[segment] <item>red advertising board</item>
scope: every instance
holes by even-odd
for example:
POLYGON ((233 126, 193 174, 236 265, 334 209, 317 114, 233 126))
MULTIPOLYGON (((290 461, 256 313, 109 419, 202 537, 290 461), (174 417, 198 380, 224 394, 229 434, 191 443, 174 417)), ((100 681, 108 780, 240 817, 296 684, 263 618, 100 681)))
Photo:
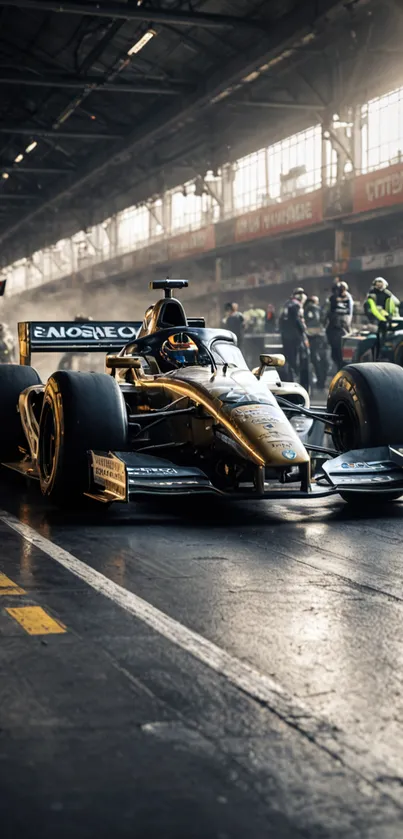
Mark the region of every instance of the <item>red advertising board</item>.
POLYGON ((354 213, 361 213, 403 203, 403 163, 399 163, 364 175, 358 176, 355 180, 353 206, 354 213))
POLYGON ((271 236, 302 228, 309 227, 319 223, 323 220, 322 201, 322 190, 317 191, 296 197, 268 207, 260 209, 237 218, 235 224, 235 241, 240 242, 258 238, 271 236))
POLYGON ((168 245, 168 249, 169 259, 173 261, 182 259, 191 256, 214 250, 215 246, 215 230, 213 225, 197 230, 186 232, 169 240, 168 245))

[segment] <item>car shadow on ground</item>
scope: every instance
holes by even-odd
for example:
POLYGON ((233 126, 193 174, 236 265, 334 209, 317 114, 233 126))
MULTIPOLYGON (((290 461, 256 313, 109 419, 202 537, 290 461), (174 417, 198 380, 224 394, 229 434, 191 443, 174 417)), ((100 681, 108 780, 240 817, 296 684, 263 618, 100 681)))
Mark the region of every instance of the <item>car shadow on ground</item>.
POLYGON ((326 499, 288 500, 279 498, 274 500, 234 500, 205 495, 191 497, 181 496, 140 499, 127 505, 120 504, 102 505, 90 499, 82 498, 78 507, 57 508, 43 498, 36 483, 26 483, 17 473, 2 474, 0 478, 0 508, 12 513, 25 522, 41 529, 45 526, 69 528, 95 528, 163 526, 186 526, 221 528, 233 526, 247 528, 284 526, 287 522, 291 525, 298 521, 332 523, 361 522, 386 519, 390 521, 403 519, 403 500, 381 504, 377 503, 358 506, 346 503, 336 495, 326 499))

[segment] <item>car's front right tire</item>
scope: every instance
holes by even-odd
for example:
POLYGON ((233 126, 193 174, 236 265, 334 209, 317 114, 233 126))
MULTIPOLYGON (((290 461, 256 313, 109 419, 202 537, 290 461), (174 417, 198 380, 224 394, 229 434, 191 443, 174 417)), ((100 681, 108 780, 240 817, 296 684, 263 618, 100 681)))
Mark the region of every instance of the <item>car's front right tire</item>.
POLYGON ((114 378, 102 373, 86 373, 66 371, 58 371, 51 376, 46 385, 40 421, 38 466, 42 493, 57 503, 67 503, 74 502, 89 489, 89 473, 88 450, 117 451, 126 449, 128 434, 127 412, 121 392, 114 378))

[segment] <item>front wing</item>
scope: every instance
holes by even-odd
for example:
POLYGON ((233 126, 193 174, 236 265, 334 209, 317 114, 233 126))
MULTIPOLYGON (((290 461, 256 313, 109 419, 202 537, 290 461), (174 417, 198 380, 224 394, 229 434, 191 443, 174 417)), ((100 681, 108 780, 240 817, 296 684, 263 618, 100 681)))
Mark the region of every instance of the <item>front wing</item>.
POLYGON ((228 492, 217 488, 202 470, 192 466, 186 467, 177 465, 168 460, 146 454, 125 452, 89 452, 90 472, 90 496, 104 502, 117 501, 127 502, 139 496, 160 495, 185 495, 212 494, 235 499, 279 499, 297 499, 328 496, 337 493, 374 492, 387 494, 401 489, 403 496, 403 446, 396 445, 351 451, 325 462, 318 481, 313 481, 308 491, 303 491, 272 480, 265 480, 263 486, 247 486, 228 492))

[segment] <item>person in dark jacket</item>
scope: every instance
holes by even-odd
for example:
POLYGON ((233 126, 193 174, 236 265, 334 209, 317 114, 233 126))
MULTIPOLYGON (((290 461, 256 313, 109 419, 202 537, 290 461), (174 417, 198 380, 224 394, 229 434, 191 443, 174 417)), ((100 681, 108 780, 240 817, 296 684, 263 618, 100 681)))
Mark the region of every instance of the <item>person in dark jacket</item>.
POLYGON ((244 316, 238 310, 238 303, 232 303, 229 311, 226 318, 225 323, 226 328, 231 331, 236 335, 238 347, 242 348, 243 339, 244 331, 244 316))
POLYGON ((336 280, 332 288, 332 293, 326 304, 324 318, 327 339, 331 349, 332 358, 337 372, 343 367, 342 345, 343 337, 350 332, 353 312, 353 299, 348 290, 348 284, 344 281, 336 280))
POLYGON ((290 379, 294 382, 294 378, 299 376, 300 383, 308 390, 310 385, 309 366, 309 344, 304 316, 304 311, 303 307, 306 300, 306 294, 302 288, 297 288, 293 292, 290 298, 285 303, 280 316, 279 324, 284 352, 289 370, 290 379))
POLYGON ((276 329, 276 313, 275 308, 273 304, 269 303, 267 307, 266 314, 266 332, 270 333, 274 333, 276 329))
POLYGON ((328 350, 323 325, 322 310, 317 296, 309 296, 304 307, 304 314, 309 342, 311 359, 316 376, 318 389, 322 390, 325 389, 327 373, 328 373, 328 350))

